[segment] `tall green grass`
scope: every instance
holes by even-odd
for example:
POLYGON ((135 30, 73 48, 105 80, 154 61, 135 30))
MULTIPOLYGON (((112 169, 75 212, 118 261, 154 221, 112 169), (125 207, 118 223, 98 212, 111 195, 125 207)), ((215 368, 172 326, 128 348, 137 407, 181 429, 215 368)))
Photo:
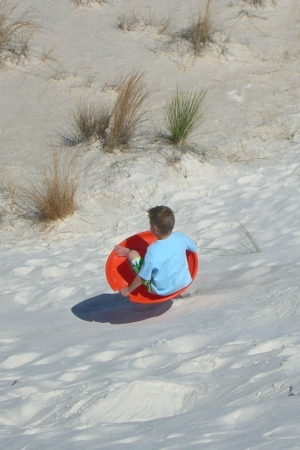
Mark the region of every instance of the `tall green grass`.
POLYGON ((203 89, 199 91, 183 90, 177 87, 176 91, 167 103, 164 116, 167 135, 167 139, 174 145, 180 146, 184 144, 187 139, 204 121, 206 117, 206 111, 204 102, 207 91, 203 89))

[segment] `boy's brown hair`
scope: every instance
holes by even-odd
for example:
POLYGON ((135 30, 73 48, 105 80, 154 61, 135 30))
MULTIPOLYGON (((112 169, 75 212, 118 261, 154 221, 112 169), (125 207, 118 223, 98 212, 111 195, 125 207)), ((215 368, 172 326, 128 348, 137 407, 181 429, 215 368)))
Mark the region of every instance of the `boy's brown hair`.
POLYGON ((157 206, 147 210, 148 214, 150 225, 155 225, 164 236, 168 235, 172 232, 175 222, 175 217, 173 211, 169 207, 165 206, 157 206))

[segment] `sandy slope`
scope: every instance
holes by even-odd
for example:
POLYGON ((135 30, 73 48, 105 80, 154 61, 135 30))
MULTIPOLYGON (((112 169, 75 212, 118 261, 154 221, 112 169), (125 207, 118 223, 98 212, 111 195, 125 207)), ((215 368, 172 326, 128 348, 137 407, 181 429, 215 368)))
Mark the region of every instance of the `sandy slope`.
MULTIPOLYGON (((0 408, 0 443, 5 450, 66 449, 124 449, 299 450, 299 312, 299 186, 299 100, 300 8, 296 1, 266 1, 266 7, 257 10, 243 1, 219 2, 216 11, 217 25, 213 44, 201 59, 193 59, 184 44, 172 45, 152 27, 140 27, 127 34, 117 28, 118 17, 135 9, 144 17, 151 9, 158 19, 170 13, 173 26, 179 28, 198 10, 198 1, 149 1, 114 2, 80 9, 70 1, 37 0, 34 5, 45 30, 33 36, 31 59, 20 66, 9 65, 0 75, 1 90, 0 203, 2 210, 0 236, 1 255, 0 408), (52 145, 60 145, 58 133, 68 129, 69 111, 81 98, 114 99, 114 84, 123 72, 136 68, 144 71, 153 93, 148 104, 149 114, 130 152, 105 154, 98 142, 82 147, 79 154, 81 177, 76 214, 44 234, 17 216, 6 188, 8 181, 28 185, 36 161, 47 161, 52 145), (182 298, 151 308, 133 304, 109 290, 104 274, 104 265, 112 246, 134 232, 148 228, 146 209, 157 204, 168 204, 176 212, 176 226, 197 241, 201 266, 198 277, 182 298), (173 150, 154 140, 154 128, 161 124, 165 101, 178 83, 184 87, 208 89, 208 117, 198 134, 192 138, 191 148, 176 165, 165 163, 173 150), (45 60, 42 53, 53 48, 52 59, 45 60)), ((61 151, 74 152, 73 147, 61 151)), ((27 0, 21 6, 32 4, 27 0)))

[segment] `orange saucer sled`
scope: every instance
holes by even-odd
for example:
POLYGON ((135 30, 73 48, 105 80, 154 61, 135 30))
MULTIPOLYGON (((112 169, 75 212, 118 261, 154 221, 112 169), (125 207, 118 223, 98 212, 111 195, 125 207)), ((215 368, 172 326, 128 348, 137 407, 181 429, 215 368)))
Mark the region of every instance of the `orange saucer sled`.
MULTIPOLYGON (((129 263, 125 257, 117 256, 114 249, 110 254, 107 260, 105 270, 107 280, 112 289, 116 291, 131 284, 136 275, 132 271, 129 263)), ((188 286, 175 293, 165 296, 161 296, 149 293, 143 284, 128 296, 131 302, 148 304, 159 303, 171 300, 173 298, 178 296, 187 289, 188 286)), ((156 236, 153 235, 151 231, 144 231, 130 237, 121 242, 119 245, 137 250, 143 258, 148 246, 157 240, 156 236)), ((195 278, 198 270, 198 258, 196 253, 187 251, 187 258, 192 280, 195 278)))

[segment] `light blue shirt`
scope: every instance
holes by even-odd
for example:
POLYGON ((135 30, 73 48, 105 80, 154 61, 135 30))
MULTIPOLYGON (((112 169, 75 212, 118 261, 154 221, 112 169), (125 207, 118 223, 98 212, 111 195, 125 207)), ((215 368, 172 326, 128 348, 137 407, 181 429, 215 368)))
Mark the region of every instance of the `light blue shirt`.
POLYGON ((145 280, 151 280, 153 292, 162 296, 174 293, 190 284, 192 280, 189 270, 186 255, 186 250, 193 252, 197 251, 196 243, 184 234, 180 232, 173 232, 168 238, 156 241, 148 247, 144 260, 143 265, 138 275, 145 280))

